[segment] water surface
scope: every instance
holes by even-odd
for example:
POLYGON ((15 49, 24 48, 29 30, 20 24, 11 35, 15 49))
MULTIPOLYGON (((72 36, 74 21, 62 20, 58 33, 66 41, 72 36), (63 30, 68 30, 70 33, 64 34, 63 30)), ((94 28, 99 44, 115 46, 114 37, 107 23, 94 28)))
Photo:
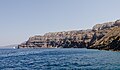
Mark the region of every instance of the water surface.
POLYGON ((120 70, 120 52, 106 51, 95 50, 89 49, 76 49, 73 48, 69 49, 0 49, 0 69, 3 70, 81 70, 94 70, 92 69, 101 70, 120 70))

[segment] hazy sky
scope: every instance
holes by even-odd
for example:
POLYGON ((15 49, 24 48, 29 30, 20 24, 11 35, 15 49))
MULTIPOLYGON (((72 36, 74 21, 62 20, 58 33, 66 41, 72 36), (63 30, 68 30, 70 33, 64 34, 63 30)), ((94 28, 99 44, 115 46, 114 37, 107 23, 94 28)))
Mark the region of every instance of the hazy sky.
POLYGON ((120 18, 120 0, 0 0, 0 46, 5 45, 14 44, 18 44, 25 41, 31 36, 45 34, 43 33, 50 32, 61 31, 76 30, 83 29, 92 28, 92 26, 98 23, 110 21, 112 21, 120 18))

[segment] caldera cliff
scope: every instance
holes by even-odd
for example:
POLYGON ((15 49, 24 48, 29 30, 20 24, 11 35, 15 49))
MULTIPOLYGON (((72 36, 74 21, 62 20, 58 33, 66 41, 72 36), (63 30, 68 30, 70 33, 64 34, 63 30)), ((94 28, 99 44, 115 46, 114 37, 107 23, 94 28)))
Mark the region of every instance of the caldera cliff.
POLYGON ((67 31, 59 32, 50 32, 43 35, 44 36, 38 35, 34 36, 29 38, 26 42, 24 42, 17 46, 20 48, 83 48, 96 49, 113 50, 120 50, 120 20, 117 20, 113 22, 108 22, 101 24, 96 24, 92 29, 82 30, 67 31))

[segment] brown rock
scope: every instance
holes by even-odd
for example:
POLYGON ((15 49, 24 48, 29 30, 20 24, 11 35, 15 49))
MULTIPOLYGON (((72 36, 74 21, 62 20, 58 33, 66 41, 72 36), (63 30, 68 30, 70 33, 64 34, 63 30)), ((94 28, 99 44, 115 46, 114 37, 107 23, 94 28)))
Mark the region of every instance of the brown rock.
POLYGON ((96 43, 92 45, 91 48, 101 49, 108 50, 120 50, 120 28, 119 27, 115 27, 113 28, 102 38, 96 42, 94 42, 96 43))

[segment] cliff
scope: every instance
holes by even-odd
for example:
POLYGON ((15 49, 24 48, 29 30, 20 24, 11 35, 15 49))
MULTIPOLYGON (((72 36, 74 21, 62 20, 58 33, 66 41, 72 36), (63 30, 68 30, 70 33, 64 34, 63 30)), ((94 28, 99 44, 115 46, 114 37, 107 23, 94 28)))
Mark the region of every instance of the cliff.
POLYGON ((102 49, 120 50, 119 47, 120 47, 119 43, 119 39, 120 35, 119 33, 120 29, 119 31, 120 24, 120 20, 117 20, 113 22, 108 22, 101 24, 96 24, 92 29, 82 30, 67 31, 59 32, 51 32, 47 33, 42 36, 40 35, 31 37, 25 42, 20 44, 19 47, 26 48, 34 48, 38 47, 43 48, 87 48, 102 49), (113 44, 117 44, 115 46, 111 45, 113 44))
POLYGON ((87 47, 89 43, 89 40, 90 42, 92 35, 93 37, 94 32, 91 30, 78 30, 74 31, 68 31, 58 32, 46 33, 45 35, 41 36, 40 35, 31 37, 28 39, 29 40, 19 45, 21 47, 35 47, 48 48, 52 48, 50 47, 54 48, 55 47, 60 48, 58 47, 67 48, 80 48, 87 47))
POLYGON ((116 50, 114 51, 120 50, 120 28, 118 27, 113 27, 115 28, 111 28, 110 32, 109 30, 108 32, 104 37, 97 41, 92 45, 91 44, 90 48, 98 49, 111 50, 116 50))
POLYGON ((98 49, 103 50, 101 49, 106 50, 112 50, 116 51, 120 50, 120 20, 116 20, 113 24, 112 22, 112 26, 108 27, 108 26, 104 29, 105 28, 95 31, 95 34, 94 35, 102 33, 105 33, 103 34, 104 36, 100 38, 96 37, 95 38, 97 39, 91 38, 95 40, 91 42, 93 43, 88 47, 94 49, 98 49))
POLYGON ((108 29, 115 26, 114 23, 116 22, 105 22, 107 23, 97 24, 94 26, 93 25, 93 30, 99 30, 108 29))

